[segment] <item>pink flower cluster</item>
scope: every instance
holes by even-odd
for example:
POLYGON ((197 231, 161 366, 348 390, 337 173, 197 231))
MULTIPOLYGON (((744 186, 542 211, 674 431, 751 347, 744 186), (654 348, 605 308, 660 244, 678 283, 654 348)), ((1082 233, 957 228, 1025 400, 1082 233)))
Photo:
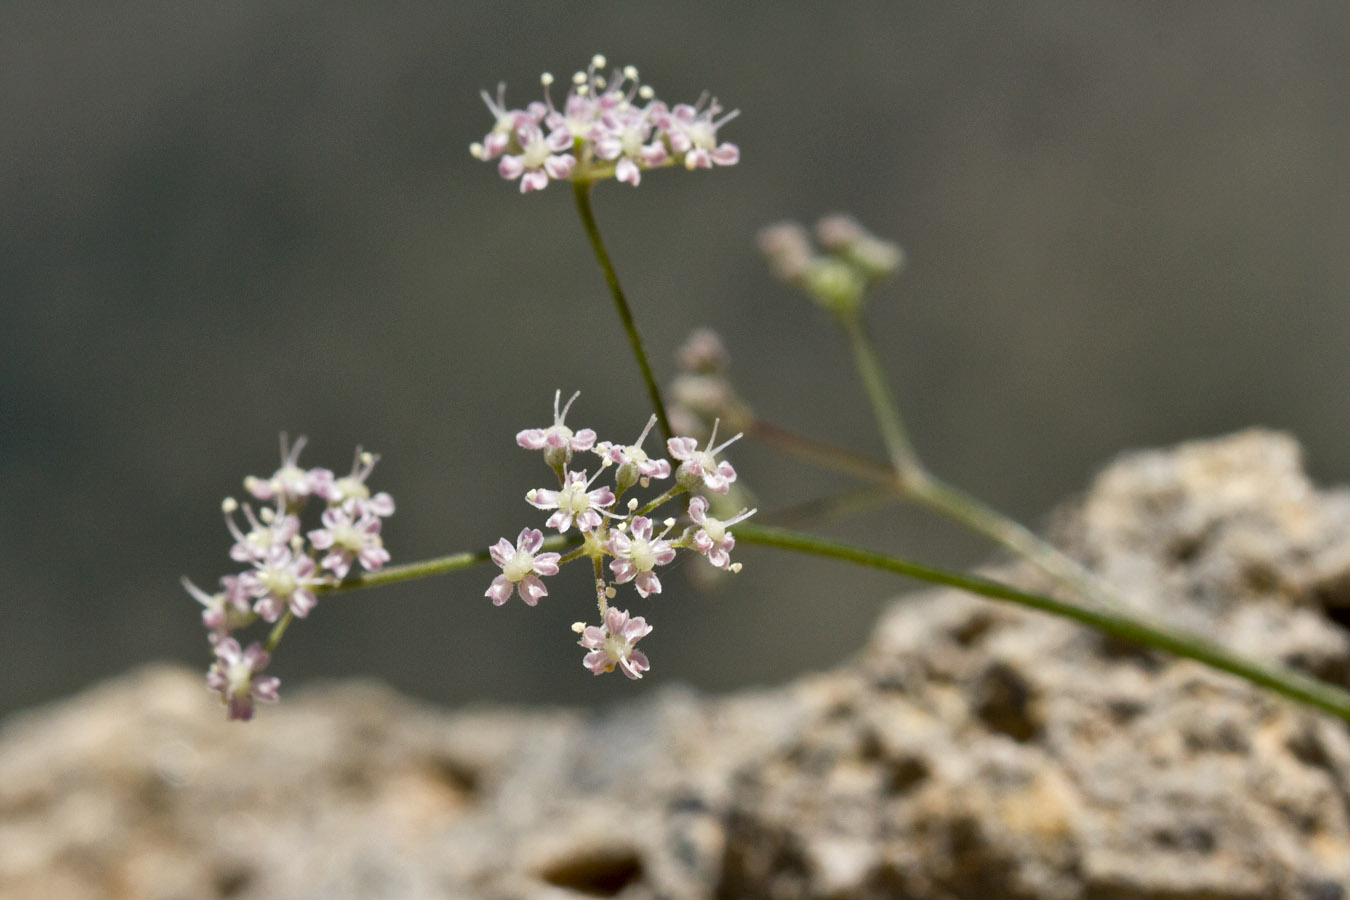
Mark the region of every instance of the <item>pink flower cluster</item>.
POLYGON ((500 571, 485 593, 498 606, 516 594, 531 607, 550 592, 542 579, 557 574, 562 564, 585 557, 592 562, 602 626, 575 625, 573 630, 582 635, 580 645, 589 651, 582 662, 595 674, 621 669, 631 679, 650 669, 648 659, 633 645, 652 630, 643 618, 609 606, 620 585, 632 583, 642 599, 663 591, 657 568, 671 564, 680 549, 702 554, 713 566, 734 573, 741 569, 729 556, 735 542, 729 528, 755 512, 744 509, 724 521, 710 514, 707 493, 725 495, 737 476, 731 464, 717 456, 741 434, 714 447, 715 435, 700 449, 694 438, 678 437, 668 439, 666 450, 679 464, 650 456, 642 447, 657 419, 653 415, 633 445, 598 441, 593 429, 573 430, 564 423, 576 394, 560 409, 561 392, 554 398, 554 421, 550 426, 519 431, 517 445, 541 452, 559 481, 559 489, 537 488, 525 494, 528 504, 551 513, 544 526, 559 533, 547 541, 541 529, 525 527, 513 543, 503 536, 488 552, 500 571), (689 523, 680 535, 671 538, 678 519, 655 520, 653 511, 682 494, 691 494, 685 513, 689 523), (674 483, 659 495, 642 503, 634 496, 621 505, 622 496, 635 487, 649 488, 653 480, 672 479, 674 483), (594 471, 572 467, 577 454, 594 453, 599 459, 594 471), (613 470, 614 486, 596 485, 600 477, 613 470), (567 541, 574 526, 581 537, 580 545, 567 541), (544 547, 571 548, 565 555, 544 547))
POLYGON ((637 70, 630 65, 605 77, 606 58, 597 54, 585 71, 576 72, 562 110, 555 107, 549 89, 554 79, 547 72, 540 78, 545 90, 544 100, 532 102, 524 109, 508 109, 505 100, 505 84, 500 85, 495 99, 485 91, 481 95, 495 119, 491 132, 470 147, 472 155, 484 161, 498 160, 499 175, 508 180, 519 179, 521 192, 545 189, 550 179, 591 182, 611 177, 638 186, 643 170, 681 164, 689 170, 736 164, 740 154, 735 144, 718 142, 717 131, 740 112, 727 112, 706 94, 695 104, 677 104, 672 107, 654 97, 653 89, 640 83, 637 70))
POLYGON ((301 469, 297 459, 306 442, 302 437, 290 448, 284 435, 281 439, 281 465, 270 478, 247 477, 243 486, 262 506, 257 510, 230 497, 222 503, 227 529, 235 541, 229 552, 231 559, 247 566, 242 572, 222 576, 218 593, 209 594, 184 577, 183 586, 202 606, 202 621, 216 657, 207 675, 207 686, 221 695, 232 719, 251 719, 254 700, 275 701, 280 680, 260 674, 269 663, 269 652, 257 641, 243 648, 233 633, 260 620, 271 624, 287 616, 304 618, 317 603, 316 588, 337 583, 347 577, 355 563, 368 573, 381 569, 390 559, 381 537, 383 519, 394 513, 394 500, 385 492, 372 494, 365 483, 379 457, 358 449, 351 473, 340 478, 326 468, 301 469), (304 532, 301 516, 313 498, 325 502, 316 528, 304 532), (242 511, 243 525, 236 517, 242 511))

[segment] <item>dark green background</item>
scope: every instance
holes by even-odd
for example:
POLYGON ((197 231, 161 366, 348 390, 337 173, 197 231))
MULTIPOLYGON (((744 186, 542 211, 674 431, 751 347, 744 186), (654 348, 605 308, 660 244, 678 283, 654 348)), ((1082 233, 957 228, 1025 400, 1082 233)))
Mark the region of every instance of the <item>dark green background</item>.
MULTIPOLYGON (((231 566, 217 504, 247 473, 270 474, 279 430, 311 436, 305 462, 344 469, 357 442, 384 455, 374 480, 400 503, 384 534, 397 562, 487 544, 542 519, 521 497, 549 476, 511 437, 520 428, 547 424, 553 389, 582 390, 572 423, 630 440, 645 419, 643 394, 564 188, 524 197, 466 151, 492 123, 477 93, 506 79, 513 104, 534 99, 541 70, 565 77, 597 51, 637 67, 666 100, 692 100, 706 87, 743 114, 723 133, 743 150, 739 167, 599 187, 595 204, 661 374, 671 372, 670 350, 697 324, 724 331, 743 392, 768 419, 874 453, 881 450, 840 342, 815 309, 769 280, 752 249, 757 227, 845 208, 908 249, 911 268, 875 300, 869 316, 919 446, 937 472, 1032 523, 1118 451, 1265 423, 1297 433, 1320 480, 1349 477, 1350 273, 1350 6, 1337 3, 727 4, 309 3, 11 4, 0 37, 0 415, 0 710, 33 703, 152 658, 208 662, 194 604, 176 585, 183 572, 206 585, 231 566)), ((747 549, 743 574, 705 593, 676 571, 662 596, 630 604, 652 621, 652 676, 641 684, 587 675, 568 624, 591 613, 585 576, 566 571, 538 610, 486 601, 487 569, 330 601, 291 631, 273 667, 289 687, 312 677, 368 673, 435 700, 597 702, 680 680, 719 690, 827 665, 858 645, 896 580, 747 549)), ((832 528, 832 533, 937 562, 968 564, 986 556, 981 544, 915 513, 887 511, 832 528)), ((733 457, 770 506, 832 491, 840 482, 750 446, 733 457)))

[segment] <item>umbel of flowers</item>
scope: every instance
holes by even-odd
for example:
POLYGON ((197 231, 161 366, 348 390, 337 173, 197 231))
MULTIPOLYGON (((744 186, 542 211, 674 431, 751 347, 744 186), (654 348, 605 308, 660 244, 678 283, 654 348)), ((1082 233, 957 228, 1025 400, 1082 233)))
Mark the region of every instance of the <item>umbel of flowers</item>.
POLYGON ((485 91, 481 95, 495 119, 491 132, 470 147, 472 155, 484 161, 498 160, 499 175, 508 180, 519 179, 521 192, 544 189, 552 179, 588 182, 611 178, 637 186, 644 170, 679 165, 691 170, 736 164, 740 155, 736 145, 718 141, 717 131, 740 112, 727 112, 706 93, 695 103, 670 106, 655 97, 651 87, 641 84, 636 68, 630 65, 605 76, 606 57, 596 54, 586 70, 576 72, 561 110, 554 105, 550 89, 554 78, 546 72, 541 78, 545 99, 532 102, 523 109, 507 108, 504 84, 500 84, 495 98, 485 91))
POLYGON ((251 476, 244 480, 245 489, 260 505, 258 509, 229 497, 222 503, 227 529, 235 541, 228 554, 244 570, 221 577, 217 594, 209 594, 184 577, 183 586, 203 607, 201 617, 216 658, 207 675, 207 687, 220 694, 231 719, 251 719, 254 700, 276 701, 280 679, 262 674, 270 660, 270 651, 292 618, 304 618, 317 604, 316 588, 337 585, 357 565, 368 573, 381 569, 391 558, 381 539, 382 520, 394 513, 394 500, 385 492, 372 494, 365 483, 379 457, 358 449, 351 473, 338 478, 329 468, 300 468, 297 460, 306 440, 302 437, 289 448, 284 434, 281 439, 281 466, 268 479, 251 476), (276 624, 266 642, 253 641, 244 647, 234 634, 260 620, 276 624), (315 528, 305 530, 301 516, 321 506, 315 528))
POLYGON ((729 462, 717 458, 740 434, 714 447, 715 433, 701 448, 693 438, 677 437, 667 440, 667 451, 679 464, 650 456, 643 445, 657 419, 653 415, 632 445, 598 441, 592 429, 571 430, 564 422, 576 394, 560 409, 561 392, 555 393, 553 425, 518 432, 518 446, 542 452, 560 487, 531 489, 524 497, 529 504, 550 514, 543 526, 564 535, 579 532, 580 544, 564 554, 543 550, 544 532, 528 526, 521 530, 514 543, 504 536, 489 551, 492 560, 501 570, 484 594, 499 606, 515 595, 531 607, 549 593, 543 579, 557 574, 563 564, 583 559, 590 560, 601 623, 598 627, 579 621, 572 626, 587 652, 582 663, 596 675, 618 669, 634 680, 650 668, 647 657, 634 646, 653 629, 643 618, 611 606, 620 586, 631 583, 642 599, 663 591, 657 570, 673 561, 680 550, 699 554, 718 569, 737 573, 742 566, 729 560, 735 541, 729 528, 756 512, 744 509, 724 520, 711 515, 708 494, 725 495, 737 475, 729 462), (676 534, 680 518, 656 519, 656 511, 682 497, 688 498, 684 510, 685 527, 676 534), (672 481, 667 489, 644 501, 628 493, 634 489, 650 489, 653 481, 672 481), (613 486, 599 483, 604 476, 612 476, 613 486))

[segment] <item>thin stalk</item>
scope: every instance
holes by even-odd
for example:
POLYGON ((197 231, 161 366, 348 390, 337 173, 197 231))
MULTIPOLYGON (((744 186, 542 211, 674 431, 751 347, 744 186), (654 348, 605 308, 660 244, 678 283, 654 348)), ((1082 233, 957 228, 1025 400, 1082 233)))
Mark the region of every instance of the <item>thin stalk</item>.
POLYGON ((902 484, 908 479, 922 472, 922 466, 905 429, 897 404, 879 364, 874 350, 862 326, 860 314, 853 313, 836 316, 847 338, 857 371, 870 403, 890 460, 902 484))
MULTIPOLYGON (((314 593, 321 595, 340 593, 360 589, 387 585, 437 575, 445 574, 489 561, 491 557, 489 551, 463 552, 397 566, 390 566, 375 572, 365 572, 351 576, 336 584, 316 586, 314 593)), ((577 538, 566 535, 554 535, 544 539, 541 550, 560 551, 575 545, 577 538)))
MULTIPOLYGON (((804 436, 762 420, 755 420, 746 429, 746 434, 780 451, 839 473, 851 475, 883 487, 897 498, 917 503, 998 544, 1035 565, 1052 578, 1087 597, 1100 602, 1121 604, 1125 601, 1115 590, 1083 566, 1025 527, 930 473, 917 460, 903 484, 887 464, 826 442, 804 436)), ((848 513, 850 506, 842 505, 829 509, 832 515, 848 513)), ((807 512, 812 505, 806 504, 792 512, 807 512)), ((875 492, 876 487, 862 489, 875 492)))
POLYGON ((268 653, 272 653, 280 642, 286 630, 293 618, 293 612, 288 608, 270 631, 267 639, 263 646, 264 651, 268 653))
POLYGON ((1032 563, 1052 578, 1068 586, 1094 602, 1123 605, 1125 599, 1112 587, 1086 568, 1025 527, 957 488, 923 471, 907 482, 904 496, 990 539, 1032 563))
POLYGON ((1294 701, 1327 712, 1350 723, 1350 692, 1278 665, 1263 664, 1238 655, 1205 638, 1149 622, 1135 616, 1077 605, 1018 589, 991 580, 942 569, 797 532, 745 523, 736 526, 736 540, 833 558, 947 586, 1070 619, 1126 641, 1164 651, 1234 675, 1294 701))
POLYGON ((1091 600, 1101 603, 1123 604, 1122 597, 1088 570, 1017 522, 933 475, 925 468, 909 441, 897 405, 880 367, 874 347, 862 325, 860 314, 838 316, 895 470, 895 482, 898 493, 988 538, 1029 561, 1050 576, 1091 600))
POLYGON ((794 432, 764 420, 755 419, 744 428, 747 436, 775 449, 836 472, 873 482, 894 486, 896 479, 893 469, 883 462, 856 452, 794 432))
POLYGON ((789 507, 779 508, 756 516, 756 522, 787 526, 803 523, 817 523, 845 518, 866 512, 897 500, 893 494, 877 490, 874 486, 864 485, 832 495, 803 502, 789 507))
POLYGON ((573 192, 579 214, 593 251, 604 276, 643 378, 655 414, 664 439, 668 440, 674 436, 659 389, 632 314, 597 226, 590 203, 590 182, 573 182, 573 192))

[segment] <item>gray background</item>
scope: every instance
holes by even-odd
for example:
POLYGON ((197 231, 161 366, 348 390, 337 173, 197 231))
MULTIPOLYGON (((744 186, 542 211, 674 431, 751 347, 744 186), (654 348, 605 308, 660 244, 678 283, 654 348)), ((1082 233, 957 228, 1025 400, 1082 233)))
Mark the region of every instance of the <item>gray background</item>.
MULTIPOLYGON (((548 474, 511 440, 516 429, 546 424, 553 389, 583 391, 572 422, 627 440, 643 424, 643 395, 564 188, 524 197, 466 150, 491 124, 477 92, 506 79, 512 104, 534 99, 540 70, 565 77, 597 51, 636 65, 664 99, 691 100, 706 87, 743 114, 723 133, 742 147, 742 164, 716 172, 651 174, 639 189, 602 184, 595 203, 660 372, 670 374, 672 348, 697 324, 724 331, 742 391, 767 419, 871 452, 881 452, 842 345, 814 308, 769 280, 753 250, 753 232, 768 221, 847 209, 909 250, 911 268, 874 300, 869 317, 920 448, 937 472, 1032 523, 1118 451, 1265 423, 1297 433, 1319 480, 1347 479, 1350 188, 1350 7, 1340 3, 666 4, 313 3, 11 4, 0 39, 0 487, 0 710, 33 703, 152 658, 208 662, 194 604, 176 585, 181 573, 207 585, 231 566, 217 504, 247 473, 270 474, 279 430, 311 436, 305 462, 344 469, 357 442, 384 455, 373 482, 400 502, 384 536, 397 562, 486 545, 542 518, 520 498, 548 474)), ((677 572, 660 597, 631 603, 657 627, 644 644, 656 668, 642 684, 587 675, 567 624, 591 612, 585 575, 568 570, 539 609, 490 606, 487 569, 332 600, 290 631, 273 668, 289 688, 310 677, 371 673, 429 699, 597 703, 681 680, 719 690, 827 665, 858 644, 894 579, 747 549, 743 574, 704 592, 677 572)), ((964 565, 986 558, 984 545, 917 513, 891 510, 828 528, 831 533, 935 562, 964 565)), ((771 506, 832 491, 840 481, 746 445, 733 458, 771 506)))

